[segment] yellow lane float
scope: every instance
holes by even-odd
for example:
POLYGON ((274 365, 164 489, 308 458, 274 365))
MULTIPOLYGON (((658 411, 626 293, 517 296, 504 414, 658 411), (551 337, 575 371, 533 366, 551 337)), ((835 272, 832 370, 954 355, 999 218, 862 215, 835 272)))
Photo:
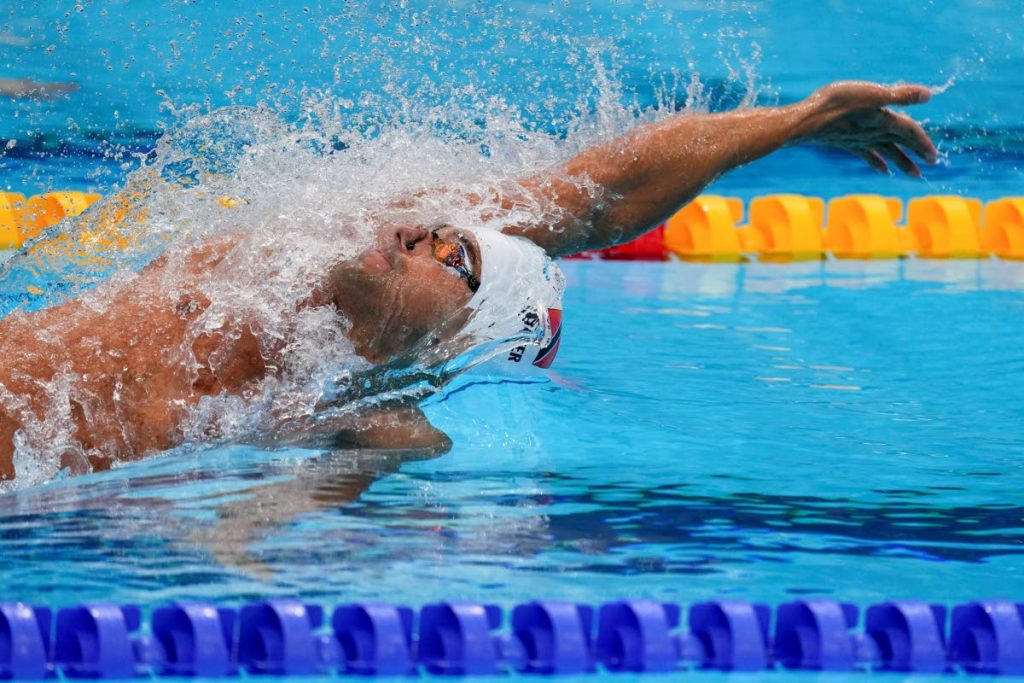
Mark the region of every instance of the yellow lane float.
POLYGON ((700 195, 667 221, 664 236, 666 248, 682 260, 716 262, 735 262, 743 260, 743 249, 740 242, 740 234, 735 225, 742 219, 743 209, 740 199, 709 195, 700 195))
POLYGON ((746 229, 756 234, 756 238, 745 241, 756 247, 753 251, 759 253, 762 261, 788 261, 821 259, 824 255, 822 229, 825 205, 823 199, 789 194, 759 197, 752 200, 749 207, 749 225, 746 229))
POLYGON ((984 220, 981 235, 981 249, 988 254, 993 254, 1004 259, 1024 260, 1024 197, 998 199, 987 204, 984 213, 984 220))
MULTIPOLYGON (((887 259, 913 254, 923 258, 983 258, 993 255, 1000 258, 1024 260, 1024 197, 1010 197, 990 201, 983 208, 981 200, 956 196, 928 196, 909 200, 905 227, 899 224, 904 209, 901 200, 877 195, 852 195, 834 198, 826 204, 821 198, 790 194, 755 197, 749 204, 748 224, 740 225, 745 210, 740 199, 713 195, 700 195, 665 222, 663 246, 680 260, 704 262, 741 262, 753 255, 763 261, 779 262, 820 259, 830 254, 840 259, 887 259)), ((94 258, 136 242, 146 220, 145 199, 162 184, 157 178, 143 178, 132 183, 85 215, 73 234, 61 234, 33 244, 33 251, 65 253, 79 259, 94 258)), ((97 194, 65 191, 26 197, 20 193, 0 192, 0 249, 15 249, 65 218, 79 216, 101 197, 97 194)), ((615 248, 630 252, 629 258, 648 258, 647 253, 662 253, 648 244, 656 235, 646 235, 646 247, 634 254, 627 244, 615 248)), ((243 198, 223 196, 210 198, 229 208, 248 203, 243 198)))
POLYGON ((0 249, 13 249, 20 246, 25 222, 25 211, 26 199, 24 195, 18 193, 0 192, 0 249))
POLYGON ((978 258, 982 253, 979 236, 982 208, 980 200, 953 196, 931 196, 910 200, 907 209, 907 229, 913 236, 916 255, 927 258, 978 258))
POLYGON ((864 259, 893 258, 905 255, 912 250, 913 245, 903 230, 896 225, 902 214, 902 203, 899 199, 882 197, 878 195, 851 195, 833 199, 829 202, 824 241, 825 249, 839 259, 864 259))

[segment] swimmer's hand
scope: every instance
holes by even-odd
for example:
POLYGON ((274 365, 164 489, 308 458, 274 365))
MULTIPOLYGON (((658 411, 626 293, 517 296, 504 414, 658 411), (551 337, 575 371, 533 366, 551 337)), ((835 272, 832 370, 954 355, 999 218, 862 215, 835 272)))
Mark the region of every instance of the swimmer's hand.
POLYGON ((909 176, 920 177, 920 169, 906 149, 930 164, 937 161, 937 150, 921 126, 907 115, 892 111, 887 107, 921 104, 929 101, 931 94, 928 88, 918 85, 887 86, 868 82, 837 82, 820 89, 801 104, 807 107, 809 115, 804 124, 804 131, 795 137, 792 142, 819 142, 844 149, 862 158, 873 168, 883 173, 889 173, 889 161, 909 176))
POLYGON ((424 454, 437 455, 447 452, 452 446, 451 439, 443 432, 432 425, 417 405, 390 403, 356 411, 343 413, 313 424, 297 424, 281 430, 272 441, 277 445, 296 445, 319 448, 359 448, 375 450, 417 452, 424 454))

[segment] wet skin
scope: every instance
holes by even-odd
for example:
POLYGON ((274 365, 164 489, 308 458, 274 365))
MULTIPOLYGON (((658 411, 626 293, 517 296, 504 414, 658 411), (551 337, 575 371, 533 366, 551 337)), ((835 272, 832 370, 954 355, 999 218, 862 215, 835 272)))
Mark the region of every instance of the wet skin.
POLYGON ((379 231, 377 248, 365 251, 358 258, 340 263, 328 274, 327 295, 338 310, 354 323, 348 337, 355 343, 357 353, 372 362, 379 363, 405 352, 429 336, 439 339, 451 337, 464 325, 469 312, 464 308, 473 295, 466 281, 438 262, 433 251, 433 232, 443 239, 455 240, 465 245, 474 272, 480 274, 481 258, 476 240, 472 233, 445 226, 432 229, 414 226, 400 226, 379 231))
MULTIPOLYGON (((226 328, 198 337, 190 346, 197 367, 181 362, 190 324, 210 306, 199 286, 239 241, 227 237, 190 254, 184 269, 170 274, 168 260, 159 258, 130 283, 116 305, 100 309, 90 306, 90 295, 34 313, 13 313, 0 320, 0 346, 7 360, 0 370, 0 383, 14 396, 0 402, 0 479, 13 478, 14 432, 32 420, 71 421, 80 450, 68 444, 61 463, 76 472, 109 468, 112 454, 124 461, 173 447, 180 441, 180 424, 200 399, 222 393, 241 394, 256 387, 276 363, 277 348, 265 348, 249 326, 226 328), (56 405, 47 390, 61 375, 76 376, 75 393, 56 405), (188 292, 173 302, 165 295, 165 282, 170 275, 188 292)), ((350 335, 359 353, 375 364, 406 350, 428 332, 438 334, 464 320, 463 310, 472 295, 465 281, 433 258, 432 231, 417 227, 389 226, 378 231, 377 246, 335 266, 306 305, 336 307, 352 324, 350 335)), ((444 436, 411 419, 405 425, 386 423, 390 435, 398 428, 410 442, 444 442, 444 436)), ((465 239, 479 273, 479 255, 474 238, 447 226, 435 230, 442 239, 465 239)), ((364 438, 375 441, 382 425, 358 425, 364 438)), ((357 425, 336 425, 341 433, 357 425)))

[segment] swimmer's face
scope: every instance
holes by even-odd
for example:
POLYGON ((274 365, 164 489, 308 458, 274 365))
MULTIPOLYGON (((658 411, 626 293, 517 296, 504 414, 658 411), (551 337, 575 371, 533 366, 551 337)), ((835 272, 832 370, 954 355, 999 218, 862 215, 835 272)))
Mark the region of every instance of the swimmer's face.
POLYGON ((376 246, 335 267, 330 274, 331 291, 335 304, 351 321, 352 329, 349 335, 360 354, 372 362, 380 362, 408 351, 419 343, 445 340, 452 337, 465 323, 470 313, 466 307, 479 283, 481 264, 479 247, 472 233, 447 226, 428 228, 412 226, 390 226, 379 231, 376 246))

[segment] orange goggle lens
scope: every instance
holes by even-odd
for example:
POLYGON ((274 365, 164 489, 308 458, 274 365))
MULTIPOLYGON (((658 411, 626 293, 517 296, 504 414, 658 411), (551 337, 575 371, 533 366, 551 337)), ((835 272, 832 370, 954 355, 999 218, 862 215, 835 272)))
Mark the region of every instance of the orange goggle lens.
POLYGON ((466 280, 471 291, 476 292, 479 287, 479 280, 471 271, 471 267, 465 247, 457 242, 451 242, 440 239, 435 233, 433 237, 433 255, 443 265, 455 271, 461 279, 466 280))

